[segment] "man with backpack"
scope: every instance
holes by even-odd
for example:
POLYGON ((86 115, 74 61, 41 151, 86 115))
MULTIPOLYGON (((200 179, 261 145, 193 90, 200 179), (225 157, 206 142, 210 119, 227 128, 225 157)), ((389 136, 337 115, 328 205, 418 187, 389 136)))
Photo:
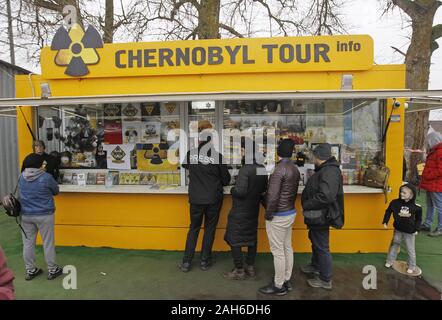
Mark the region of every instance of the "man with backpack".
POLYGON ((19 184, 23 233, 23 252, 26 271, 26 275, 25 280, 31 280, 42 273, 42 270, 35 266, 35 248, 37 233, 40 232, 42 238, 45 257, 48 269, 48 280, 54 279, 62 274, 62 268, 56 264, 56 260, 54 238, 54 216, 55 208, 53 196, 57 195, 59 192, 58 184, 50 174, 46 172, 45 168, 47 164, 43 156, 35 153, 27 156, 23 163, 25 168, 19 179, 19 184))
POLYGON ((312 244, 312 256, 310 265, 300 267, 303 273, 315 275, 315 278, 307 280, 311 287, 332 290, 332 258, 329 246, 329 230, 330 226, 339 229, 343 227, 344 221, 344 204, 343 181, 339 162, 331 154, 331 145, 327 143, 323 143, 318 145, 313 151, 313 158, 315 166, 315 174, 308 181, 303 191, 301 199, 305 224, 309 230, 308 234, 312 244))

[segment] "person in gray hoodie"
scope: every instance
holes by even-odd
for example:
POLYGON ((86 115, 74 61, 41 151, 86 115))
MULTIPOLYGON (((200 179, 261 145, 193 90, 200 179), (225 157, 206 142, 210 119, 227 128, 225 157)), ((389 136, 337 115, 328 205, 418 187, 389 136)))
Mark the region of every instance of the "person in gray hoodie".
POLYGON ((25 280, 31 280, 42 273, 42 270, 35 265, 35 248, 37 233, 40 232, 42 238, 45 257, 48 269, 48 280, 52 280, 62 274, 62 268, 56 264, 56 260, 54 238, 54 216, 55 208, 53 196, 59 194, 59 187, 53 176, 46 172, 45 168, 47 163, 42 155, 33 153, 27 156, 24 161, 25 168, 20 177, 19 182, 22 221, 22 225, 24 232, 23 237, 23 252, 26 271, 25 280))

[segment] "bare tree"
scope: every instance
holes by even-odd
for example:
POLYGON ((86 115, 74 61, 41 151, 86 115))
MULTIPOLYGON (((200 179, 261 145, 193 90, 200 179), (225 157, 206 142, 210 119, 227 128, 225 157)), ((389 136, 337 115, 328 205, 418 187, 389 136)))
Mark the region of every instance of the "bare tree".
MULTIPOLYGON (((436 40, 442 37, 442 24, 433 26, 435 14, 442 2, 437 0, 388 0, 384 12, 388 12, 396 7, 400 8, 408 17, 411 21, 412 32, 409 46, 405 54, 406 74, 406 86, 408 89, 421 90, 428 90, 431 60, 432 53, 439 47, 436 40)), ((414 150, 422 149, 425 143, 425 139, 428 128, 429 111, 419 111, 405 117, 405 147, 414 150)), ((416 165, 422 161, 422 154, 413 152, 410 155, 408 162, 409 173, 408 176, 409 181, 417 183, 418 179, 418 175, 416 165)))

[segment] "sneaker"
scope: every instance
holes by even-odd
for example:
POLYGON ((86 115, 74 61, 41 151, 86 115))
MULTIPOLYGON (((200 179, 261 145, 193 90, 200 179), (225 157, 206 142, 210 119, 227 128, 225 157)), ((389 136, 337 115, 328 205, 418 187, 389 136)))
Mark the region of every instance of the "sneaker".
POLYGON ((247 277, 254 278, 256 277, 256 270, 254 266, 252 265, 246 265, 246 267, 244 269, 247 277))
POLYGON ((319 275, 320 273, 318 269, 312 265, 310 264, 303 266, 300 267, 301 272, 305 273, 306 274, 310 274, 319 275))
POLYGON ((428 226, 424 224, 423 224, 419 227, 419 231, 423 231, 427 232, 431 231, 431 228, 428 226))
POLYGON ((201 261, 200 265, 200 269, 203 271, 205 271, 209 270, 212 265, 210 261, 201 261))
POLYGON ((293 291, 293 287, 291 283, 289 282, 291 281, 285 281, 284 284, 284 286, 288 292, 289 292, 293 291))
POLYGON ((178 265, 178 267, 181 271, 186 273, 190 271, 191 267, 191 263, 189 262, 182 262, 182 263, 178 265))
POLYGON ((243 268, 239 269, 240 268, 235 268, 231 270, 231 271, 224 274, 223 275, 225 279, 232 280, 242 280, 246 279, 246 274, 244 269, 243 268))
POLYGON ((391 268, 392 266, 392 264, 388 262, 386 262, 384 266, 387 268, 391 268))
POLYGON ((26 271, 25 281, 29 281, 33 279, 39 275, 43 273, 43 270, 38 268, 34 268, 34 270, 28 271, 26 271))
POLYGON ((56 278, 62 274, 63 274, 63 269, 61 267, 57 266, 55 269, 49 270, 47 279, 50 280, 52 280, 56 278))
POLYGON ((414 272, 414 270, 412 269, 407 269, 406 273, 407 272, 409 274, 413 274, 414 272))
POLYGON ((273 284, 275 283, 272 283, 268 285, 259 289, 259 292, 263 294, 270 295, 283 296, 287 294, 288 292, 285 286, 284 285, 280 288, 278 288, 273 284))
POLYGON ((429 234, 428 235, 428 236, 433 237, 437 237, 442 236, 442 230, 435 230, 429 234))
POLYGON ((313 278, 315 279, 311 279, 307 280, 308 283, 311 287, 316 288, 321 288, 329 290, 333 289, 332 288, 332 281, 328 281, 328 282, 322 280, 318 277, 313 278))

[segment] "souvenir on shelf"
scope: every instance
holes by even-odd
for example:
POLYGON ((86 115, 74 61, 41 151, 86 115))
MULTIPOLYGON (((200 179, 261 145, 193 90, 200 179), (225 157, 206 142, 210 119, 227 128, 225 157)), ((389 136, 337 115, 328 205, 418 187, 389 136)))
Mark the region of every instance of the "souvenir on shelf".
POLYGON ((142 121, 150 121, 150 117, 156 116, 160 116, 161 115, 160 108, 160 103, 151 102, 147 102, 145 103, 141 103, 141 109, 142 121))
POLYGON ((97 173, 88 173, 87 176, 87 185, 96 185, 97 183, 97 173))
POLYGON ((126 144, 132 144, 139 143, 141 140, 141 134, 140 130, 142 125, 141 122, 123 122, 122 128, 123 138, 123 143, 126 144))
POLYGON ((105 104, 104 109, 104 117, 105 115, 104 124, 104 141, 109 144, 122 144, 122 132, 121 109, 121 105, 117 104, 105 104))
POLYGON ((141 173, 140 175, 140 179, 139 184, 142 185, 152 185, 156 183, 156 177, 154 174, 150 173, 141 173))
POLYGON ((103 145, 104 152, 105 150, 107 154, 107 169, 114 169, 131 170, 131 156, 130 158, 131 153, 134 148, 135 144, 124 144, 120 145, 103 145))
POLYGON ((77 174, 77 184, 80 186, 86 186, 86 181, 87 181, 86 177, 86 173, 82 172, 77 174))
POLYGON ((62 178, 62 184, 72 184, 72 182, 73 174, 70 172, 64 172, 62 178))
POLYGON ((128 103, 122 105, 122 109, 121 111, 123 119, 123 122, 128 121, 141 121, 141 111, 140 104, 136 103, 128 103))
POLYGON ((161 106, 161 116, 179 116, 179 107, 176 103, 172 102, 168 102, 161 106))
POLYGON ((140 182, 140 174, 138 173, 120 173, 119 178, 119 184, 122 185, 138 185, 140 182))
POLYGON ((106 174, 102 172, 98 173, 97 172, 96 179, 96 184, 99 185, 103 185, 105 184, 106 174))
POLYGON ((160 143, 161 139, 161 122, 144 122, 141 127, 141 142, 144 143, 160 143))

